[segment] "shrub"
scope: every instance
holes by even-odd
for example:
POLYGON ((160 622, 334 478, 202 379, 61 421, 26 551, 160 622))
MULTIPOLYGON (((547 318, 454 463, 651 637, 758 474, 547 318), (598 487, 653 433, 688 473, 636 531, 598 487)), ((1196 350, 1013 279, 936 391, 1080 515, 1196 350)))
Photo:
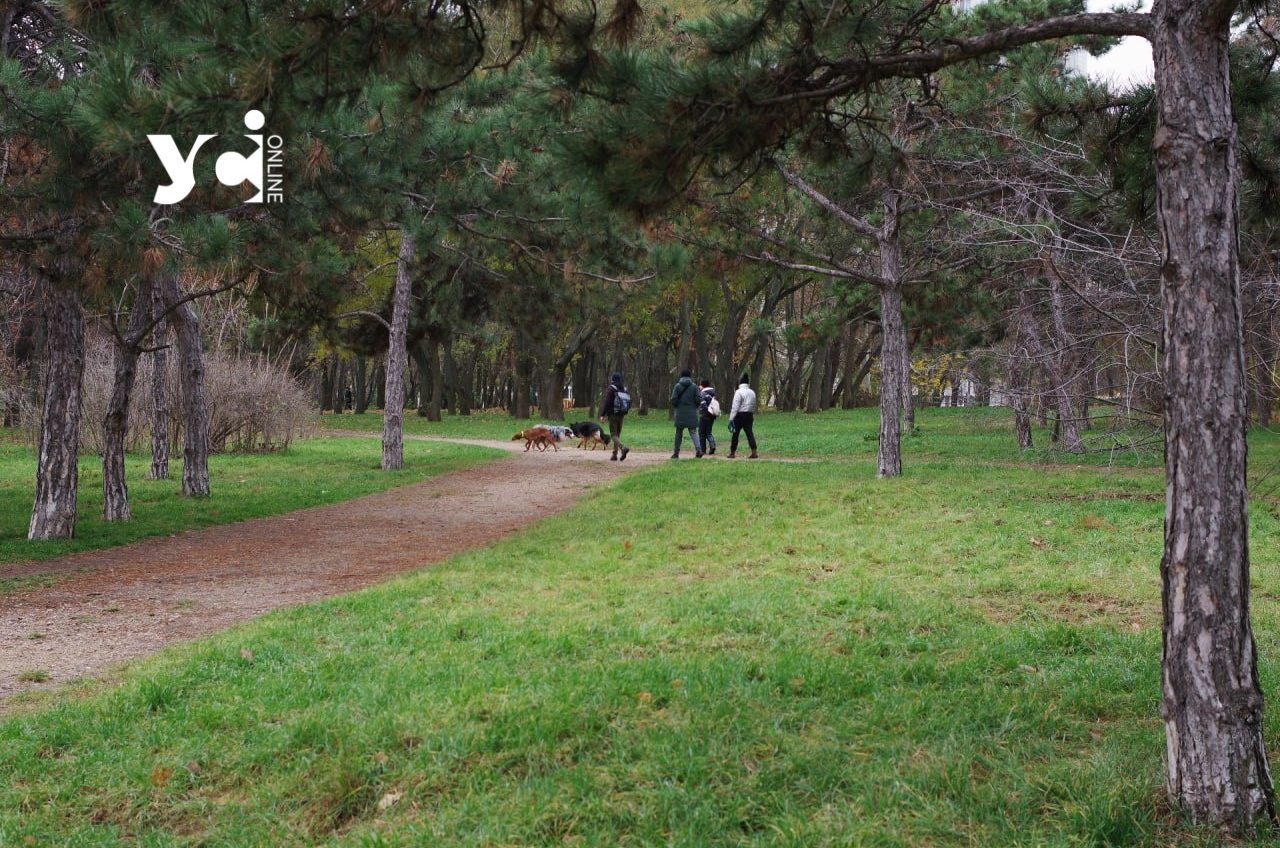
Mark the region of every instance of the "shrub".
MULTIPOLYGON (((205 354, 206 390, 210 422, 210 451, 282 451, 312 426, 309 395, 282 365, 263 356, 211 352, 205 354)), ((86 452, 101 452, 103 444, 102 426, 113 382, 114 350, 110 339, 94 332, 87 340, 83 414, 81 427, 82 449, 86 452)), ((142 354, 130 407, 127 446, 130 451, 149 445, 153 357, 142 354)), ((166 382, 169 401, 171 450, 176 455, 183 436, 182 410, 175 351, 171 348, 166 382)), ((39 408, 24 409, 23 421, 33 439, 38 423, 39 408)))

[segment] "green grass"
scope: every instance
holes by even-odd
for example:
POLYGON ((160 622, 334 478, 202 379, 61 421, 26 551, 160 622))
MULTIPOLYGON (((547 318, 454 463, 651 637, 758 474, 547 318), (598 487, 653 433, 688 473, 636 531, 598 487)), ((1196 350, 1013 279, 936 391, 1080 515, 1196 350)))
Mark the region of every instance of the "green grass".
MULTIPOLYGON (((958 445, 909 463, 903 479, 877 481, 864 457, 826 463, 672 463, 638 472, 521 535, 371 590, 288 610, 132 667, 118 689, 84 698, 68 697, 0 722, 0 845, 249 845, 948 846, 1219 845, 1219 835, 1187 825, 1161 802, 1158 563, 1163 506, 1159 473, 1015 464, 975 448, 977 462, 962 463, 967 435, 953 433, 958 445)), ((1254 611, 1267 698, 1280 703, 1280 521, 1269 509, 1254 509, 1254 611)), ((1266 730, 1274 745, 1280 725, 1273 707, 1266 730)))
MULTIPOLYGON (((203 500, 180 497, 181 461, 171 462, 171 480, 157 481, 143 479, 150 457, 130 456, 127 464, 133 520, 112 524, 102 520, 102 474, 100 458, 86 455, 80 462, 80 492, 76 539, 32 542, 25 539, 34 489, 34 451, 15 442, 0 442, 0 562, 44 560, 72 552, 117 546, 145 538, 280 513, 345 500, 480 463, 500 455, 489 448, 415 442, 406 444, 406 468, 393 474, 380 471, 380 445, 361 439, 326 438, 296 442, 287 452, 271 454, 229 454, 210 457, 212 497, 203 500)), ((0 593, 47 585, 50 579, 46 574, 0 580, 0 593)))

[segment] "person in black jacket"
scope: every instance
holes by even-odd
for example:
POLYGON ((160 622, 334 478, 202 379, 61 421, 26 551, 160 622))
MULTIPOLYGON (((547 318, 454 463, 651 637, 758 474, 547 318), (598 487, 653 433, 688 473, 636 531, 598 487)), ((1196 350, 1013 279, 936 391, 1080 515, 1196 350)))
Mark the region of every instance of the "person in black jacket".
POLYGON ((713 429, 717 416, 713 412, 718 412, 718 405, 715 390, 711 385, 709 380, 704 379, 700 383, 699 426, 699 434, 702 441, 704 453, 710 455, 715 454, 717 445, 713 433, 713 429), (717 402, 716 406, 712 406, 713 401, 717 402))
POLYGON ((612 449, 611 461, 625 461, 629 450, 620 440, 625 415, 625 411, 618 412, 618 392, 626 392, 622 372, 614 372, 605 391, 600 410, 600 422, 607 421, 612 449))
POLYGON ((673 387, 670 400, 670 405, 674 411, 675 434, 674 438, 672 459, 678 459, 684 431, 688 430, 694 445, 696 458, 703 457, 703 446, 698 432, 699 422, 699 406, 701 398, 698 386, 692 381, 690 369, 684 369, 679 380, 673 387))

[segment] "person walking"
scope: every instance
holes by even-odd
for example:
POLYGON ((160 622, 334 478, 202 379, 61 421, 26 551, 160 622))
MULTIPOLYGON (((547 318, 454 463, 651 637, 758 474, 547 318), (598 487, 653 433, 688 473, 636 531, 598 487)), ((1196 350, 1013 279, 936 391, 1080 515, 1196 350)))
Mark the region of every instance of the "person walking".
POLYGON ((626 391, 622 373, 614 372, 605 391, 600 410, 600 421, 608 423, 610 442, 612 449, 611 461, 625 461, 630 449, 620 442, 624 419, 630 408, 631 402, 630 394, 626 391))
POLYGON ((695 448, 695 458, 701 458, 703 454, 702 444, 698 434, 700 395, 699 389, 694 383, 689 369, 685 369, 671 391, 670 404, 675 411, 675 433, 672 459, 678 459, 685 429, 689 431, 695 448))
POLYGON ((757 444, 753 431, 754 415, 757 408, 757 395, 750 387, 748 375, 744 374, 734 395, 731 408, 730 419, 732 427, 732 434, 729 458, 735 459, 740 435, 745 433, 751 452, 748 458, 758 458, 757 444))
POLYGON ((715 455, 717 444, 713 434, 714 424, 721 412, 715 391, 708 380, 703 379, 700 384, 699 427, 699 434, 702 443, 704 454, 715 455))

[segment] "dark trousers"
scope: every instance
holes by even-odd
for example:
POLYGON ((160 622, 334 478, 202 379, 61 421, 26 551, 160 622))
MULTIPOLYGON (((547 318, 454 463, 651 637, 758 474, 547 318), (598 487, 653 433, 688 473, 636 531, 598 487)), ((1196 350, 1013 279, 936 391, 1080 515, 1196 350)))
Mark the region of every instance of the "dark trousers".
POLYGON ((695 453, 700 456, 704 452, 697 428, 676 426, 675 431, 673 455, 678 457, 682 443, 684 430, 688 431, 695 447, 695 453))
POLYGON ((716 418, 708 415, 704 415, 700 418, 699 427, 699 435, 701 439, 704 451, 708 453, 714 453, 717 443, 712 432, 716 418))
POLYGON ((748 444, 753 452, 757 450, 757 445, 753 430, 754 413, 739 412, 734 421, 736 425, 731 440, 731 454, 736 453, 740 435, 745 433, 748 444))
POLYGON ((620 450, 625 450, 625 446, 620 441, 620 436, 623 426, 624 416, 608 415, 608 422, 610 441, 612 448, 612 455, 616 457, 620 450))

